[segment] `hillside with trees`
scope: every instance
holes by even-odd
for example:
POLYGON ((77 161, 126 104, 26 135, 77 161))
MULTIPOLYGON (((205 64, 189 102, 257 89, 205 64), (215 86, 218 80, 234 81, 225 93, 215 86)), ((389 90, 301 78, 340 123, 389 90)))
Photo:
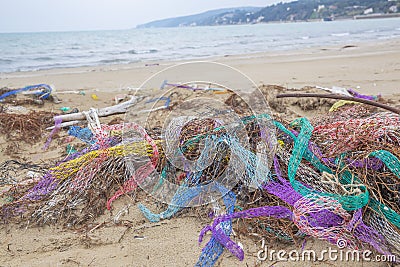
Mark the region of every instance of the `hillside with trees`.
POLYGON ((226 25, 249 24, 272 22, 301 21, 346 19, 368 17, 381 17, 400 16, 400 0, 300 0, 286 3, 280 3, 262 8, 258 7, 244 7, 214 10, 194 15, 167 19, 155 21, 137 26, 139 28, 164 27, 201 26, 226 25))
POLYGON ((399 12, 400 8, 400 1, 376 0, 301 0, 288 3, 281 3, 264 8, 250 16, 250 20, 255 22, 288 21, 301 21, 330 18, 333 19, 338 19, 353 18, 354 16, 374 14, 386 14, 399 12))

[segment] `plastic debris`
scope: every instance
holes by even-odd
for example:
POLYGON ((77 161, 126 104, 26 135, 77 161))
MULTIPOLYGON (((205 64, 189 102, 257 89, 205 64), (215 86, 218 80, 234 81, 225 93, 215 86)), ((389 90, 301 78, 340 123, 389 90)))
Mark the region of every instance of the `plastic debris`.
POLYGON ((48 99, 51 94, 52 90, 52 89, 49 85, 45 84, 36 84, 38 85, 33 85, 14 90, 12 90, 1 95, 0 96, 0 101, 8 97, 9 96, 15 95, 21 93, 27 93, 35 95, 40 99, 48 99))
POLYGON ((67 112, 71 110, 71 108, 69 107, 62 107, 59 109, 63 112, 67 112))
MULTIPOLYGON (((154 210, 137 200, 137 207, 148 221, 155 222, 179 216, 181 211, 205 198, 209 200, 205 216, 210 222, 199 232, 199 244, 208 233, 212 236, 202 250, 196 266, 211 266, 215 264, 225 249, 240 260, 244 260, 245 252, 239 237, 232 238, 233 230, 244 232, 249 228, 253 232, 277 237, 281 241, 290 242, 310 236, 335 244, 341 239, 348 249, 372 249, 384 255, 400 256, 400 115, 386 112, 369 112, 358 105, 344 106, 335 106, 336 111, 312 120, 298 118, 289 123, 272 119, 269 114, 242 115, 223 125, 220 119, 212 118, 177 117, 171 119, 168 130, 160 134, 156 127, 145 128, 137 123, 102 124, 95 110, 84 113, 88 122, 88 127, 70 126, 68 133, 84 142, 84 148, 77 150, 69 143, 66 148, 68 156, 43 172, 39 181, 30 180, 31 187, 22 187, 5 172, 7 165, 1 165, 0 174, 7 175, 3 183, 14 183, 11 191, 3 192, 0 213, 2 221, 27 220, 31 223, 43 224, 62 223, 67 225, 86 224, 99 216, 107 209, 112 209, 114 201, 137 190, 144 190, 158 199, 159 203, 169 203, 161 210, 154 210), (181 163, 188 159, 193 165, 181 163), (233 178, 236 184, 230 186, 233 178), (162 146, 168 140, 168 146, 162 146)), ((341 88, 333 88, 332 91, 350 94, 355 97, 361 98, 366 96, 341 88)), ((168 97, 153 98, 147 102, 165 101, 164 107, 174 107, 168 97)))

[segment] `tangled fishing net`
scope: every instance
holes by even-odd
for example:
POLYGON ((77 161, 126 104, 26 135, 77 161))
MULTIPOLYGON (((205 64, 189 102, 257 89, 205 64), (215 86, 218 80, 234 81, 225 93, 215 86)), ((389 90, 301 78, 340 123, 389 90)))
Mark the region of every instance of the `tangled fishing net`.
MULTIPOLYGON (((336 245, 342 239, 349 248, 361 250, 373 248, 378 253, 400 255, 400 116, 351 104, 337 107, 336 111, 310 121, 306 118, 296 119, 290 123, 282 119, 274 120, 267 114, 252 114, 238 95, 230 93, 224 103, 232 109, 224 111, 209 110, 210 116, 201 118, 194 116, 177 116, 168 119, 167 110, 155 108, 144 127, 137 123, 126 123, 91 125, 87 128, 71 128, 69 132, 86 144, 85 148, 69 155, 54 166, 23 166, 40 172, 41 177, 27 183, 13 179, 15 173, 9 167, 11 163, 3 163, 0 174, 0 183, 9 187, 0 192, 1 203, 0 216, 3 222, 15 221, 42 224, 61 223, 70 227, 84 224, 95 220, 108 209, 112 209, 114 201, 125 195, 131 196, 140 189, 151 195, 160 203, 157 210, 138 202, 138 208, 149 221, 154 222, 180 215, 182 210, 207 203, 213 208, 209 216, 214 220, 201 231, 199 239, 200 244, 207 233, 211 231, 211 238, 204 247, 197 263, 198 266, 213 266, 226 248, 241 261, 244 257, 244 250, 232 237, 233 230, 238 238, 248 235, 278 239, 283 242, 296 242, 309 235, 336 245), (163 131, 160 121, 168 121, 167 131, 163 131), (229 113, 234 111, 242 117, 229 118, 229 113)), ((180 100, 191 97, 186 88, 181 88, 161 101, 165 101, 168 111, 174 108, 180 100)), ((18 129, 18 121, 11 125, 9 120, 0 118, 0 122, 9 128, 18 129)), ((329 107, 332 102, 322 102, 329 107)))
POLYGON ((39 141, 45 132, 45 128, 50 126, 54 123, 53 118, 56 114, 54 113, 42 111, 37 112, 33 111, 27 114, 16 114, 0 113, 0 133, 5 135, 6 138, 11 141, 23 141, 32 144, 39 141))

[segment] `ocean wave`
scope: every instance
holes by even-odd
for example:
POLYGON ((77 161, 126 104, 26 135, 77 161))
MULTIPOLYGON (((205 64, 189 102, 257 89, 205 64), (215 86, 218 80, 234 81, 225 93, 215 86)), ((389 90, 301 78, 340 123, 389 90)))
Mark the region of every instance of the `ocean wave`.
POLYGON ((120 63, 125 63, 130 61, 126 59, 104 59, 97 62, 105 64, 120 63))
POLYGON ((184 46, 180 48, 183 49, 198 49, 202 47, 197 46, 184 46))
POLYGON ((88 54, 80 55, 74 54, 76 55, 72 54, 68 54, 60 56, 60 58, 71 59, 82 59, 91 58, 92 56, 88 54))
POLYGON ((343 33, 332 33, 331 36, 339 37, 348 36, 351 34, 349 32, 345 32, 343 33))
POLYGON ((391 34, 393 35, 385 36, 381 36, 377 38, 380 40, 388 40, 392 39, 399 38, 399 35, 391 34))
POLYGON ((33 59, 33 60, 38 61, 47 61, 54 60, 54 58, 45 56, 43 57, 38 57, 33 59))
POLYGON ((242 35, 235 35, 232 37, 237 38, 246 38, 255 37, 255 35, 253 34, 246 34, 242 35))
POLYGON ((125 52, 121 52, 120 54, 137 54, 137 51, 133 49, 125 52))
POLYGON ((145 50, 140 52, 139 54, 146 54, 150 53, 151 54, 159 52, 157 49, 151 49, 149 50, 145 50))
POLYGON ((0 57, 0 64, 9 64, 13 63, 13 61, 8 59, 1 59, 0 57))
POLYGON ((142 50, 138 50, 132 49, 131 50, 120 52, 120 54, 150 54, 160 52, 156 49, 142 50))
POLYGON ((27 65, 21 66, 12 70, 13 71, 17 72, 34 71, 44 70, 56 68, 65 67, 67 66, 64 64, 58 63, 54 63, 56 64, 37 65, 33 66, 34 65, 27 65))

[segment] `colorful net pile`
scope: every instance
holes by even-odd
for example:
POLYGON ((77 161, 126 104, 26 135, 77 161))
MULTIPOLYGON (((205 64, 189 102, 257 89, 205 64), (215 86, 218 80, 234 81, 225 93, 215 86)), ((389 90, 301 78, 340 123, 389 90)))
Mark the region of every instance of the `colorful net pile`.
MULTIPOLYGON (((231 95, 225 103, 232 106, 236 113, 244 115, 238 119, 219 118, 214 116, 201 119, 191 116, 179 116, 171 119, 166 132, 159 131, 162 125, 157 125, 156 115, 145 127, 135 123, 93 126, 88 128, 71 128, 70 132, 87 144, 86 148, 70 155, 55 166, 49 168, 39 181, 22 186, 19 182, 10 183, 12 188, 1 192, 0 198, 9 199, 1 205, 0 214, 2 221, 28 221, 40 224, 57 223, 73 226, 93 221, 107 209, 111 209, 114 201, 124 195, 133 195, 138 188, 153 196, 162 205, 155 211, 139 202, 138 207, 149 221, 154 222, 173 217, 185 208, 208 204, 214 207, 211 215, 214 221, 200 232, 199 243, 209 231, 213 235, 204 247, 197 263, 198 266, 213 266, 226 248, 241 261, 244 257, 243 248, 232 240, 233 230, 240 235, 253 234, 260 236, 274 237, 286 242, 295 242, 305 236, 312 236, 336 244, 343 239, 348 248, 363 250, 372 248, 379 253, 400 255, 400 116, 384 112, 377 112, 361 106, 345 106, 330 114, 327 120, 316 119, 311 122, 305 118, 296 119, 290 123, 274 120, 267 114, 249 115, 247 108, 236 95, 231 95)), ((168 101, 168 106, 175 105, 168 101)))
POLYGON ((19 105, 24 105, 28 104, 35 105, 40 105, 38 106, 44 105, 44 100, 55 100, 52 94, 53 89, 50 85, 44 84, 38 84, 36 85, 32 85, 17 89, 11 89, 6 87, 0 88, 0 103, 14 106, 19 105), (21 94, 23 96, 16 96, 21 94))

